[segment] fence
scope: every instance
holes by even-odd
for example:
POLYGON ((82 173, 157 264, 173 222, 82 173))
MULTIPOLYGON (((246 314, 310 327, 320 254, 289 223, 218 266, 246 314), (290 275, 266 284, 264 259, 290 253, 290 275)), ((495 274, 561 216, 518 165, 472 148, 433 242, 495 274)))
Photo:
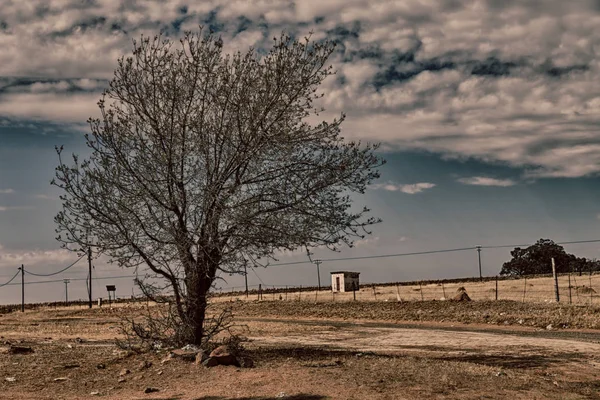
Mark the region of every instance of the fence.
MULTIPOLYGON (((343 301, 416 301, 451 300, 464 289, 472 301, 508 300, 521 302, 556 303, 555 282, 552 276, 544 275, 543 276, 509 277, 488 277, 483 279, 473 278, 415 282, 375 283, 362 284, 356 292, 333 292, 330 286, 321 288, 284 285, 254 285, 249 287, 248 294, 241 287, 224 288, 214 297, 212 301, 307 301, 320 302, 343 301)), ((574 304, 600 305, 600 295, 596 290, 600 291, 600 274, 588 274, 579 276, 575 274, 562 274, 557 277, 559 298, 561 303, 574 304)))

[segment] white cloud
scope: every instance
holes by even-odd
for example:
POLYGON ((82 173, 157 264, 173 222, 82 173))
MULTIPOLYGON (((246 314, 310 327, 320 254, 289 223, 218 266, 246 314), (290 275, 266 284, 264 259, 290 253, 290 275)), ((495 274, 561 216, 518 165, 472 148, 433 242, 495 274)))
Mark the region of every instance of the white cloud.
POLYGON ((24 265, 29 266, 60 264, 69 264, 77 258, 74 253, 66 250, 33 250, 11 251, 0 248, 0 268, 24 265))
POLYGON ((0 194, 10 194, 15 193, 15 190, 10 188, 6 188, 8 189, 0 189, 0 194))
POLYGON ((34 208, 30 206, 0 206, 0 212, 3 212, 15 210, 29 210, 34 208))
POLYGON ((466 185, 485 186, 490 186, 507 187, 516 185, 516 182, 510 179, 500 179, 488 177, 480 176, 475 176, 471 177, 460 178, 456 180, 461 183, 466 185))
POLYGON ((369 186, 369 188, 376 190, 396 191, 400 191, 407 194, 415 194, 420 193, 427 189, 430 189, 436 186, 436 185, 432 183, 424 182, 412 184, 399 184, 392 182, 388 182, 386 183, 374 184, 369 186))
POLYGON ((188 6, 182 28, 194 29, 212 13, 228 51, 245 50, 249 45, 263 46, 283 28, 300 36, 313 29, 315 38, 331 37, 341 45, 332 59, 345 83, 335 77, 325 82, 323 103, 331 115, 348 114, 342 135, 349 138, 382 141, 387 149, 425 150, 451 157, 468 157, 527 169, 525 177, 576 177, 600 174, 600 137, 597 130, 600 113, 600 63, 597 56, 600 46, 600 13, 589 1, 553 2, 542 7, 523 3, 468 0, 461 2, 452 0, 434 1, 307 0, 292 2, 263 0, 241 1, 210 0, 188 4, 182 0, 160 1, 134 1, 74 2, 62 0, 3 0, 0 17, 6 28, 0 31, 0 88, 5 77, 23 77, 41 80, 14 88, 14 83, 0 92, 0 117, 46 120, 62 123, 81 123, 97 112, 96 102, 117 64, 117 58, 130 52, 132 39, 143 33, 153 35, 159 28, 172 29, 173 22, 182 17, 181 6, 188 6), (240 31, 241 16, 251 21, 240 31))
POLYGON ((375 237, 366 237, 365 239, 361 239, 354 242, 354 247, 358 247, 374 245, 378 243, 381 237, 377 236, 375 237))
POLYGON ((34 197, 38 199, 47 200, 58 200, 59 198, 60 197, 54 196, 53 196, 45 194, 36 194, 34 197))

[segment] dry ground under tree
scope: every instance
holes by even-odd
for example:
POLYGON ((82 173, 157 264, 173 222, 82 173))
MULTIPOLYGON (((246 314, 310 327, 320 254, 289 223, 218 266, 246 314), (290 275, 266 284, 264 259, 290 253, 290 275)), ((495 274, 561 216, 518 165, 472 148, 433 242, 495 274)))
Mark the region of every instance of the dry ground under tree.
POLYGON ((591 307, 548 304, 524 304, 512 302, 368 302, 320 303, 281 301, 221 302, 217 307, 232 306, 239 323, 247 325, 250 342, 247 348, 256 362, 255 368, 247 369, 220 366, 209 369, 180 360, 164 361, 168 352, 132 354, 119 350, 112 341, 118 334, 117 327, 122 316, 139 314, 141 305, 127 305, 113 308, 40 310, 5 314, 0 318, 0 335, 6 349, 11 343, 31 346, 35 353, 22 355, 0 354, 0 399, 74 399, 96 397, 111 399, 306 399, 469 399, 532 398, 577 399, 600 398, 600 349, 598 331, 587 329, 554 329, 561 326, 574 327, 598 326, 600 310, 591 307), (159 392, 143 394, 146 387, 158 388, 159 392), (139 366, 146 361, 153 363, 145 369, 139 366), (120 377, 125 368, 132 372, 120 377), (554 324, 549 330, 542 326, 554 324))

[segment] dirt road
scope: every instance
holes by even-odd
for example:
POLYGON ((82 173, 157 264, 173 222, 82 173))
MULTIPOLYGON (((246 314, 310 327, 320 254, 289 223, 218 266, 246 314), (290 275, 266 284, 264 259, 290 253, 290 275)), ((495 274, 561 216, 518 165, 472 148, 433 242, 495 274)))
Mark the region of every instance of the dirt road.
POLYGON ((423 324, 354 323, 334 321, 286 319, 272 319, 254 318, 245 320, 245 322, 296 325, 310 325, 323 328, 309 333, 260 336, 251 338, 258 344, 293 344, 385 353, 403 351, 427 351, 434 350, 465 353, 497 352, 506 353, 519 352, 523 349, 534 350, 544 353, 558 353, 578 354, 582 356, 600 356, 600 333, 577 331, 543 331, 530 329, 518 331, 512 330, 486 329, 464 326, 458 327, 423 324))

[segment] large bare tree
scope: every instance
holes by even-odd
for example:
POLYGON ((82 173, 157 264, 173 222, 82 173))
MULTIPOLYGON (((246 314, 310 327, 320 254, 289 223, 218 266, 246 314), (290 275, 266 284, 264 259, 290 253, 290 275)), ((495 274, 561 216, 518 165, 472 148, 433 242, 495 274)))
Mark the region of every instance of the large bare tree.
POLYGON ((308 123, 308 117, 319 113, 313 104, 320 96, 318 86, 333 72, 327 61, 335 46, 330 42, 298 41, 283 34, 263 56, 252 49, 231 55, 223 55, 221 38, 200 31, 186 34, 179 43, 162 36, 135 41, 132 56, 120 58, 114 77, 99 103, 102 118, 89 120, 92 133, 85 136, 92 155, 82 161, 75 155, 68 165, 59 151, 59 164, 53 184, 63 189, 63 209, 56 216, 58 239, 72 250, 93 246, 98 254, 105 254, 124 268, 144 265, 170 286, 175 313, 181 325, 180 341, 202 345, 205 335, 207 296, 219 271, 232 274, 242 272, 245 264, 266 263, 277 251, 324 246, 333 249, 367 233, 365 227, 378 221, 367 215, 368 209, 355 210, 352 206, 351 192, 363 193, 367 185, 379 175, 377 169, 383 162, 374 152, 378 146, 344 141, 339 132, 344 117, 319 124, 308 123))

